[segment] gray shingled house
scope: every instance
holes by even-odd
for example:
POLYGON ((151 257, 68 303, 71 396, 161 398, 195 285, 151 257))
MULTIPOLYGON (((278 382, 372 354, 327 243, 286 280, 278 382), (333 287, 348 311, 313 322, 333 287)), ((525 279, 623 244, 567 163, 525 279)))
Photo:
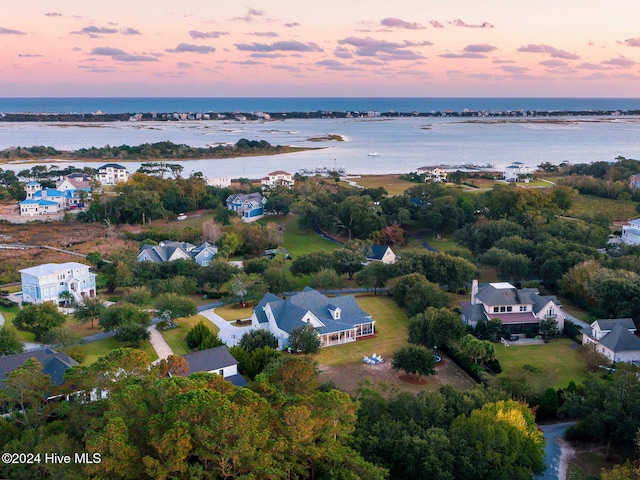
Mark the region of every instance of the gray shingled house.
POLYGON ((583 338, 583 344, 594 344, 597 352, 602 354, 614 363, 618 362, 633 363, 640 362, 640 339, 635 335, 636 327, 631 317, 622 319, 604 319, 594 321, 591 326, 582 330, 583 338))

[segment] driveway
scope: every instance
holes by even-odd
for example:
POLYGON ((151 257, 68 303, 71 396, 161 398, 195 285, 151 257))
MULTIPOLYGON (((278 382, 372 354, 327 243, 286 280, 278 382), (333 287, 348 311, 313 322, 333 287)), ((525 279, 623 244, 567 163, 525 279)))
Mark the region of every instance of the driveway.
POLYGON ((252 326, 238 327, 234 326, 214 312, 214 308, 210 308, 199 312, 200 315, 202 315, 217 326, 220 330, 218 334, 219 338, 230 347, 237 345, 237 344, 244 333, 248 333, 252 330, 252 326))
POLYGON ((171 355, 173 355, 173 352, 171 348, 167 343, 164 338, 157 329, 155 324, 147 328, 150 334, 150 342, 157 354, 159 358, 153 363, 156 363, 163 359, 165 359, 171 355))

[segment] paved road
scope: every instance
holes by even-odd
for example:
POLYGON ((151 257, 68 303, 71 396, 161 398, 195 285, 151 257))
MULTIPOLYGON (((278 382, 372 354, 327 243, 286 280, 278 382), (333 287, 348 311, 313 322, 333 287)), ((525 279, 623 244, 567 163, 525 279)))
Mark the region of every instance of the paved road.
POLYGON ((547 425, 541 425, 540 428, 543 431, 546 442, 545 451, 545 458, 546 470, 540 475, 535 478, 538 480, 565 480, 567 471, 567 463, 566 452, 564 452, 561 444, 562 438, 567 428, 575 424, 575 422, 562 423, 547 425))
POLYGON ((213 307, 208 309, 199 311, 199 313, 217 326, 220 330, 218 334, 219 338, 230 347, 236 345, 244 333, 250 332, 252 328, 251 326, 241 327, 237 327, 232 325, 227 321, 214 312, 213 307))

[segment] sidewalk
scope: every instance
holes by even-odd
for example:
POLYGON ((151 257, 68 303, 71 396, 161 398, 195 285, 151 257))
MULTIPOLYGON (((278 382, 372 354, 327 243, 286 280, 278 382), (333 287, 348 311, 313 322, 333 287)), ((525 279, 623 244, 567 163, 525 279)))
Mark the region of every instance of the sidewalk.
POLYGON ((159 358, 154 363, 166 358, 171 355, 173 355, 173 352, 171 348, 167 343, 161 333, 157 329, 155 324, 147 328, 150 334, 150 342, 157 354, 159 358))

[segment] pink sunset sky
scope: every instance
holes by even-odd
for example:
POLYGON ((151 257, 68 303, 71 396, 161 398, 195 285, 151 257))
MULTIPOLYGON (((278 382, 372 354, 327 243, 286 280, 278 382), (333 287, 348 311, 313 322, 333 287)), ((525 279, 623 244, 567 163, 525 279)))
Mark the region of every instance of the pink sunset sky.
POLYGON ((541 0, 526 2, 511 0, 261 0, 244 3, 215 0, 112 0, 101 2, 94 0, 3 0, 0 12, 0 96, 340 96, 593 97, 640 97, 640 0, 541 0))

